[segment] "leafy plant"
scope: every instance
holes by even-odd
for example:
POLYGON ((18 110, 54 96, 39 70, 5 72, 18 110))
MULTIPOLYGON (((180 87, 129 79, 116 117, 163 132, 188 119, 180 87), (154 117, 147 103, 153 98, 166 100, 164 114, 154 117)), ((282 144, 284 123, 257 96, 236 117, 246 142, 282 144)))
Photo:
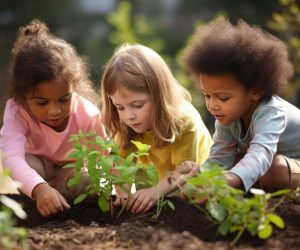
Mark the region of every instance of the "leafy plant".
POLYGON ((290 190, 283 190, 270 194, 258 189, 251 189, 253 197, 244 197, 243 191, 233 188, 227 183, 224 170, 214 163, 210 163, 205 165, 197 176, 187 179, 187 183, 186 192, 191 203, 211 217, 215 221, 219 223, 218 233, 222 235, 226 235, 229 233, 237 233, 231 244, 234 245, 245 231, 247 231, 253 236, 257 235, 259 238, 264 239, 268 238, 272 234, 273 224, 279 228, 284 228, 285 224, 281 217, 275 214, 274 211, 278 205, 282 203, 285 197, 281 197, 277 203, 270 206, 268 201, 272 198, 286 194, 290 192, 290 190), (203 208, 199 203, 205 203, 203 208))
MULTIPOLYGON (((27 231, 23 228, 15 227, 14 215, 22 219, 25 219, 27 215, 22 208, 19 203, 8 197, 4 195, 0 195, 0 247, 3 247, 5 249, 11 249, 16 246, 16 241, 20 241, 24 249, 28 248, 26 239, 27 231)), ((0 174, 0 183, 4 183, 3 179, 9 174, 5 171, 0 174)), ((1 184, 0 187, 1 189, 1 184)))
POLYGON ((85 193, 77 197, 74 202, 75 204, 84 200, 87 196, 96 195, 98 196, 98 203, 101 210, 105 212, 112 208, 112 201, 111 197, 114 185, 118 186, 128 193, 129 199, 131 194, 131 189, 134 184, 143 184, 156 185, 158 181, 158 174, 152 162, 145 164, 138 160, 142 157, 148 157, 148 151, 151 146, 134 141, 131 142, 137 147, 137 151, 129 154, 126 158, 120 157, 118 145, 112 140, 106 140, 92 131, 85 134, 81 131, 76 135, 72 135, 71 140, 74 144, 74 151, 70 153, 69 158, 75 159, 75 162, 67 165, 67 167, 75 167, 75 172, 74 177, 69 180, 67 185, 71 187, 79 184, 81 179, 81 173, 84 168, 87 168, 90 183, 87 187, 85 193), (143 171, 147 177, 147 181, 141 181, 136 178, 137 171, 143 171))

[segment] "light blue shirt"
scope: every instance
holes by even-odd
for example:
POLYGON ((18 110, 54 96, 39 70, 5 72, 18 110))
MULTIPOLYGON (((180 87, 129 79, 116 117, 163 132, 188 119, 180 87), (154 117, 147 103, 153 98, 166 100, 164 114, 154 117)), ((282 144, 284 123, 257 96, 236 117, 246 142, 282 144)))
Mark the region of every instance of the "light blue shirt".
POLYGON ((279 154, 293 158, 300 158, 300 111, 298 108, 277 96, 273 96, 269 101, 262 101, 253 114, 251 122, 246 134, 242 134, 241 120, 238 120, 228 125, 223 125, 218 121, 215 122, 216 129, 213 137, 214 143, 211 149, 209 157, 206 162, 215 162, 227 168, 231 172, 239 176, 243 182, 246 192, 250 189, 257 180, 266 173, 272 162, 275 154, 279 154), (246 155, 235 165, 233 165, 238 151, 246 155))

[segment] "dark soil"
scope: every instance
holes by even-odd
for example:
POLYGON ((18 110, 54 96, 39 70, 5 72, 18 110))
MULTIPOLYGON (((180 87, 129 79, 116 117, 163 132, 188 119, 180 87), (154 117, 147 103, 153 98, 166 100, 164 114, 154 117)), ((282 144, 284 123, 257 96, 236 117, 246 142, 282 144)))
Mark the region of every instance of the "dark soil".
POLYGON ((248 234, 244 234, 236 246, 232 248, 230 245, 233 235, 226 237, 217 236, 217 229, 218 225, 207 219, 204 214, 193 206, 184 201, 174 198, 171 199, 176 208, 174 211, 170 209, 166 209, 162 211, 158 219, 153 219, 154 209, 146 214, 133 214, 125 212, 118 218, 108 213, 102 213, 99 208, 95 200, 86 201, 52 217, 44 218, 37 212, 34 202, 22 195, 13 196, 14 199, 23 203, 24 208, 29 217, 24 221, 19 221, 18 225, 23 227, 28 228, 28 242, 30 249, 37 250, 57 250, 70 249, 74 250, 127 249, 133 250, 138 249, 149 250, 161 249, 165 250, 178 249, 254 249, 258 250, 273 249, 300 249, 300 202, 288 201, 281 205, 276 211, 284 220, 286 224, 286 228, 282 230, 275 228, 271 237, 267 240, 261 240, 256 237, 252 237, 248 234))

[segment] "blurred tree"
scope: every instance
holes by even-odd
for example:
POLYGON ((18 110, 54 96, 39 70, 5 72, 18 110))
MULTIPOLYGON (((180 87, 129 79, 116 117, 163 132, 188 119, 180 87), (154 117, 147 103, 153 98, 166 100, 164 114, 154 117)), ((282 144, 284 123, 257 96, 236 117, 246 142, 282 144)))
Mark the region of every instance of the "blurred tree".
POLYGON ((294 0, 278 0, 282 6, 281 12, 277 13, 277 12, 272 14, 272 18, 267 22, 268 27, 276 31, 278 36, 285 42, 288 47, 290 54, 291 60, 294 67, 295 73, 294 77, 289 85, 285 94, 285 97, 294 103, 299 107, 300 103, 300 41, 300 13, 299 4, 294 0))
POLYGON ((112 31, 109 37, 111 42, 116 45, 119 45, 126 42, 131 43, 139 43, 144 45, 150 47, 159 53, 163 49, 164 43, 162 39, 158 37, 154 34, 155 32, 150 23, 148 19, 144 14, 140 13, 133 15, 132 10, 132 4, 128 1, 123 1, 119 3, 118 9, 114 12, 110 13, 107 17, 107 22, 111 24, 115 29, 115 31, 112 31))

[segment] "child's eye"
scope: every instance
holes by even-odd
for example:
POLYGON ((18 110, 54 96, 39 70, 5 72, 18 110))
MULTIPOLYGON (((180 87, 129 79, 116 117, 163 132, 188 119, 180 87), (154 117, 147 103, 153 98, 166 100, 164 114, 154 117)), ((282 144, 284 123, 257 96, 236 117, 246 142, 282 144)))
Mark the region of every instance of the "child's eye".
POLYGON ((40 106, 46 106, 48 103, 49 102, 43 101, 36 101, 36 104, 40 106))
POLYGON ((220 97, 220 100, 222 101, 226 101, 230 98, 228 97, 220 97))
POLYGON ((139 108, 138 109, 143 107, 145 105, 141 104, 139 105, 134 105, 135 108, 139 108))
POLYGON ((209 95, 205 95, 204 93, 204 98, 207 99, 211 98, 210 97, 209 95))

